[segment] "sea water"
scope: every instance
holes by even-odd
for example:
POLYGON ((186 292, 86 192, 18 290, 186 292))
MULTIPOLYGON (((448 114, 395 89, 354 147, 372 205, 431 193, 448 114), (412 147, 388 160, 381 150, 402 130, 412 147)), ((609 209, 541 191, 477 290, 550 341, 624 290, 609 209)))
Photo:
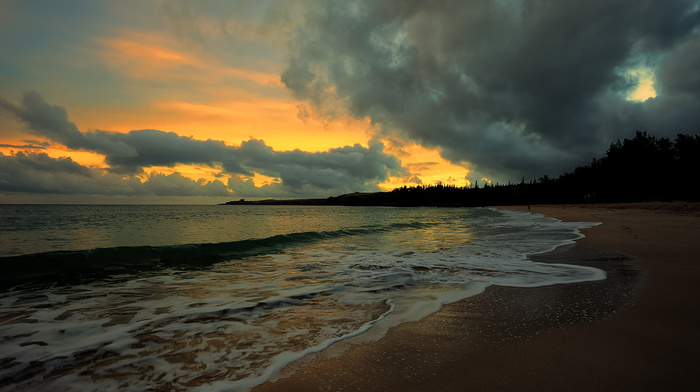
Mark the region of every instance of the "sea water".
POLYGON ((0 211, 0 388, 6 390, 108 391, 113 390, 246 390, 265 381, 290 362, 373 328, 419 319, 439 309, 444 304, 482 293, 490 285, 529 287, 605 279, 604 271, 580 266, 529 262, 526 255, 545 252, 581 237, 579 230, 595 223, 566 223, 534 213, 478 208, 415 208, 291 206, 184 206, 2 205, 0 211))

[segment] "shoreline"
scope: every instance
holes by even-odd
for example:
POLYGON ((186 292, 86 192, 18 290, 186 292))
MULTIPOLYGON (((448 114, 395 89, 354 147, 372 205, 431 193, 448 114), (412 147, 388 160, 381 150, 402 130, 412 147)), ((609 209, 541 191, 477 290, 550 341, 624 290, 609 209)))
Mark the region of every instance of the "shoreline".
MULTIPOLYGON (((486 390, 603 390, 628 391, 669 389, 696 390, 700 384, 693 376, 700 362, 697 355, 700 350, 700 294, 700 265, 695 261, 700 255, 700 205, 696 203, 637 203, 632 204, 531 206, 532 211, 567 221, 598 221, 603 225, 581 230, 585 236, 569 249, 558 249, 548 254, 530 256, 534 260, 543 257, 565 258, 572 262, 608 263, 618 280, 613 284, 606 278, 603 291, 592 282, 524 289, 492 286, 483 294, 444 306, 441 310, 419 321, 402 324, 389 330, 382 339, 366 344, 346 345, 341 352, 327 350, 296 364, 253 391, 302 391, 352 389, 381 391, 398 390, 486 390), (632 268, 621 254, 634 256, 632 268)), ((503 208, 527 210, 528 206, 508 207, 503 208)))

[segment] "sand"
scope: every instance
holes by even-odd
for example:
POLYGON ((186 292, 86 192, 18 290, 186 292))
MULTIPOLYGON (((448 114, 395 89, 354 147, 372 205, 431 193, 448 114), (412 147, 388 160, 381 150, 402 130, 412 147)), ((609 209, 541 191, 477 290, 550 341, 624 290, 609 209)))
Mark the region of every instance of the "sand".
POLYGON ((604 224, 582 231, 586 236, 575 245, 561 248, 547 255, 533 256, 534 260, 593 265, 605 269, 610 276, 604 281, 526 289, 491 287, 483 294, 446 306, 427 318, 392 328, 383 338, 369 344, 347 343, 340 355, 331 349, 292 365, 272 381, 257 387, 255 391, 471 391, 660 391, 700 391, 700 309, 700 205, 689 203, 641 203, 615 205, 531 206, 532 211, 568 221, 598 221, 604 224))

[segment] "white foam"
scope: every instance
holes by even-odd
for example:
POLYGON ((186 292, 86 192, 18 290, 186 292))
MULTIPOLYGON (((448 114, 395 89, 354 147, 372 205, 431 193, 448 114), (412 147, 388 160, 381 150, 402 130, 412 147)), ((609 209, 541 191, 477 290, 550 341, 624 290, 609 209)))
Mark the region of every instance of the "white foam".
POLYGON ((436 210, 420 213, 438 222, 424 227, 340 238, 279 253, 220 263, 209 269, 159 272, 125 280, 99 281, 79 286, 42 289, 44 297, 22 302, 23 296, 37 294, 23 289, 0 293, 0 303, 5 310, 16 313, 15 320, 32 319, 32 323, 6 323, 0 326, 0 350, 5 358, 12 357, 19 365, 0 369, 0 378, 12 377, 33 362, 44 365, 41 373, 13 386, 22 389, 45 382, 48 389, 73 390, 112 390, 125 383, 131 389, 168 386, 198 390, 242 390, 258 385, 295 360, 372 329, 377 338, 394 325, 423 318, 445 305, 481 293, 490 285, 530 287, 605 279, 604 272, 594 268, 562 264, 535 263, 526 259, 528 254, 546 252, 581 237, 579 229, 594 224, 566 223, 539 215, 509 211, 436 210), (53 370, 70 367, 76 370, 56 378, 50 375, 53 370), (79 376, 83 372, 101 377, 79 376))

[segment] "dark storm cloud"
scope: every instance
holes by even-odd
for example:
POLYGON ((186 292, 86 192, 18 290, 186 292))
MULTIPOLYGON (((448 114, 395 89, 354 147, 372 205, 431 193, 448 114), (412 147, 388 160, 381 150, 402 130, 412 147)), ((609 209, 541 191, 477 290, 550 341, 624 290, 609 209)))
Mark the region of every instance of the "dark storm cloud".
POLYGON ((210 182, 200 181, 194 181, 177 173, 167 174, 153 173, 142 185, 143 189, 149 194, 160 196, 231 196, 231 194, 225 185, 220 180, 215 180, 210 182))
POLYGON ((680 132, 695 132, 700 128, 699 75, 700 10, 697 1, 667 0, 602 0, 580 1, 475 0, 407 1, 400 0, 318 1, 311 8, 290 48, 290 58, 281 80, 318 115, 331 117, 346 110, 358 118, 370 117, 386 134, 395 133, 428 146, 440 148, 444 157, 454 162, 471 162, 480 173, 507 179, 522 175, 556 174, 601 155, 612 140, 629 136, 639 128, 665 137, 680 132), (643 103, 627 101, 626 96, 638 83, 626 71, 638 68, 655 69, 657 97, 643 103))
POLYGON ((379 191, 380 189, 376 184, 386 179, 388 175, 405 175, 406 171, 400 165, 395 157, 384 154, 383 150, 384 146, 380 143, 372 143, 368 149, 358 144, 332 149, 326 152, 309 153, 298 150, 277 152, 261 141, 252 139, 243 143, 238 151, 245 167, 256 165, 258 173, 273 177, 277 177, 282 181, 258 187, 250 180, 244 181, 234 177, 228 183, 230 189, 239 194, 248 197, 283 198, 318 197, 323 198, 329 196, 328 190, 334 190, 333 195, 364 191, 379 191))
MULTIPOLYGON (((139 174, 147 167, 160 166, 172 167, 178 164, 197 164, 215 167, 221 166, 224 173, 251 176, 256 173, 279 179, 279 183, 274 185, 275 193, 286 197, 319 196, 363 190, 378 190, 377 183, 384 181, 388 175, 401 175, 406 173, 395 157, 385 154, 382 143, 373 143, 368 147, 357 145, 332 149, 325 152, 276 151, 261 140, 250 139, 237 146, 228 146, 223 141, 209 140, 204 141, 157 130, 137 130, 126 133, 99 131, 82 132, 70 121, 65 108, 47 103, 37 92, 25 93, 19 105, 0 98, 0 107, 26 124, 31 132, 74 150, 83 150, 103 154, 110 173, 110 182, 126 174, 139 174)), ((13 161, 18 173, 30 171, 29 177, 51 172, 51 165, 71 165, 83 171, 82 175, 99 185, 106 185, 93 172, 69 159, 56 160, 44 155, 19 155, 3 158, 8 162, 13 161), (36 166, 43 161, 44 166, 36 166)), ((181 176, 151 176, 148 182, 137 187, 153 194, 176 194, 179 188, 183 195, 196 195, 190 192, 192 181, 181 176)), ((250 198, 252 193, 259 193, 243 181, 233 181, 240 191, 235 194, 250 198)), ((18 179, 7 169, 4 174, 6 180, 4 190, 9 191, 18 179)), ((59 170, 62 174, 56 178, 72 185, 78 177, 64 177, 65 170, 59 170)), ((220 191, 216 185, 198 184, 203 188, 207 187, 215 193, 220 191)), ((108 188, 116 194, 127 191, 108 188)), ((70 185, 65 189, 81 189, 70 185)), ((37 187, 39 192, 45 192, 45 188, 37 187)))
POLYGON ((0 192, 7 193, 112 195, 141 196, 230 196, 230 193, 221 181, 197 182, 175 173, 169 175, 153 174, 143 183, 136 178, 125 179, 120 175, 80 165, 70 158, 53 158, 44 153, 27 153, 19 152, 11 157, 0 153, 0 192))
POLYGON ((284 185, 297 189, 301 188, 305 185, 309 185, 324 189, 342 189, 350 192, 359 189, 368 189, 363 183, 369 180, 380 181, 386 178, 389 173, 396 175, 401 174, 401 168, 396 158, 383 154, 383 146, 380 142, 373 144, 366 148, 358 144, 332 149, 326 152, 312 153, 304 152, 299 150, 278 152, 267 146, 261 141, 253 139, 242 143, 237 152, 242 156, 244 165, 258 168, 260 173, 268 176, 279 177, 284 185))
POLYGON ((27 149, 45 149, 46 147, 41 145, 27 144, 22 145, 12 144, 0 144, 0 147, 10 148, 27 149))
POLYGON ((80 132, 73 122, 69 121, 67 112, 63 107, 49 104, 36 92, 27 92, 22 97, 21 105, 17 106, 4 99, 0 99, 0 108, 8 111, 27 124, 29 129, 38 135, 45 137, 55 142, 62 144, 71 149, 79 149, 99 152, 107 155, 122 156, 134 156, 138 153, 130 146, 118 141, 110 140, 109 136, 100 131, 85 133, 80 132))
POLYGON ((67 112, 63 107, 47 103, 37 92, 28 92, 22 96, 21 105, 15 105, 5 99, 0 99, 0 108, 12 113, 19 119, 27 124, 30 131, 72 149, 90 151, 105 155, 105 159, 113 171, 128 173, 140 172, 142 167, 161 166, 172 166, 179 163, 207 164, 212 162, 221 163, 227 171, 233 173, 250 174, 237 164, 230 148, 220 141, 209 140, 201 141, 171 133, 157 130, 140 130, 123 133, 110 132, 97 130, 83 133, 69 120, 67 112))

